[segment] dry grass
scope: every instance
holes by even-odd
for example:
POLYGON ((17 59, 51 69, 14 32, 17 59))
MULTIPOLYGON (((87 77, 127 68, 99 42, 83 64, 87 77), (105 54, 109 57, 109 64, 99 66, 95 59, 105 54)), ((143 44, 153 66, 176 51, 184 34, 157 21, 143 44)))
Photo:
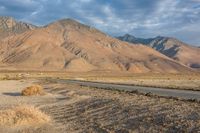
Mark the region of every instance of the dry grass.
POLYGON ((43 113, 38 109, 32 106, 23 105, 21 106, 15 107, 3 110, 0 111, 0 126, 7 127, 27 126, 30 126, 35 125, 48 123, 50 121, 50 117, 43 113))
POLYGON ((160 73, 151 73, 137 74, 121 72, 104 72, 100 71, 96 72, 85 72, 80 73, 72 72, 50 72, 24 71, 2 71, 0 75, 0 80, 11 79, 15 79, 16 77, 20 77, 21 79, 36 78, 41 78, 45 79, 54 78, 66 79, 83 80, 90 81, 105 82, 109 82, 123 84, 128 84, 142 86, 156 87, 167 88, 177 89, 196 90, 200 90, 200 72, 193 73, 189 74, 188 73, 178 74, 174 74, 164 73, 166 74, 160 73))
POLYGON ((44 93, 43 87, 39 85, 32 85, 34 86, 30 86, 26 88, 24 90, 23 89, 21 94, 24 96, 28 96, 39 95, 43 95, 44 93))
POLYGON ((200 91, 200 75, 198 74, 181 74, 177 75, 173 74, 162 74, 164 75, 158 74, 136 74, 132 76, 121 76, 101 77, 89 77, 81 79, 77 79, 79 80, 83 80, 97 82, 104 82, 120 84, 127 84, 139 86, 155 87, 166 88, 174 89, 193 90, 200 91))
POLYGON ((51 102, 49 107, 47 102, 45 105, 45 110, 56 122, 60 127, 63 131, 63 133, 68 132, 73 133, 78 132, 101 133, 99 132, 119 133, 146 132, 144 133, 153 132, 175 132, 196 132, 200 131, 200 104, 197 102, 190 102, 184 101, 168 98, 164 98, 151 95, 147 96, 135 93, 130 93, 119 91, 108 90, 98 89, 91 87, 85 87, 74 84, 50 83, 51 82, 42 84, 47 88, 47 90, 54 95, 60 95, 59 100, 57 97, 57 103, 52 106, 51 102), (84 96, 90 96, 86 99, 80 98, 84 96), (76 97, 73 95, 70 94, 76 94, 76 97))

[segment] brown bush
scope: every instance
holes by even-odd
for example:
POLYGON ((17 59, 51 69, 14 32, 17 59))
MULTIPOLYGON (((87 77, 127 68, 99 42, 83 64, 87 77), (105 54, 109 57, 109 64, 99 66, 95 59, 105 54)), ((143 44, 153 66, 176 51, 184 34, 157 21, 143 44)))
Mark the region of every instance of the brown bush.
POLYGON ((0 126, 14 127, 19 126, 40 124, 44 124, 49 122, 50 121, 50 117, 47 115, 43 113, 38 109, 32 106, 25 105, 21 105, 21 106, 11 108, 2 110, 0 110, 0 126))
POLYGON ((26 88, 23 90, 22 89, 22 94, 23 96, 27 96, 40 95, 44 95, 43 87, 38 85, 32 85, 34 86, 30 86, 26 88))

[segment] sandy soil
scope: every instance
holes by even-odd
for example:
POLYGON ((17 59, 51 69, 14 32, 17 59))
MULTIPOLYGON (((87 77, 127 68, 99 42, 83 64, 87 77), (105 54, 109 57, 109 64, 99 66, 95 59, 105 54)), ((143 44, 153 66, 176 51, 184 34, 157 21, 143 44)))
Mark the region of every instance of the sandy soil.
POLYGON ((22 81, 0 81, 0 108, 2 109, 10 106, 22 104, 27 104, 35 106, 51 117, 52 120, 48 124, 29 127, 19 127, 9 128, 1 127, 0 130, 5 132, 35 132, 40 133, 59 132, 63 133, 70 132, 80 133, 84 132, 101 133, 114 132, 118 133, 135 132, 196 132, 200 131, 200 103, 190 102, 156 97, 152 97, 136 94, 129 94, 124 92, 120 92, 107 90, 102 90, 91 88, 83 87, 76 85, 67 85, 54 82, 30 80, 26 80, 22 81), (19 95, 21 90, 25 87, 36 83, 37 82, 44 87, 47 94, 44 96, 38 96, 24 97, 19 95))

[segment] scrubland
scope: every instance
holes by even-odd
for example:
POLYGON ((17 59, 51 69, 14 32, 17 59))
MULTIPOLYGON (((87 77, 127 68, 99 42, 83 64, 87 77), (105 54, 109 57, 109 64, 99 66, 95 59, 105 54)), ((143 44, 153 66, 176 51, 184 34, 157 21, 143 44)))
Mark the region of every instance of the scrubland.
POLYGON ((92 132, 96 133, 109 132, 124 132, 122 133, 131 132, 198 132, 200 129, 200 103, 197 101, 190 101, 167 98, 155 96, 139 94, 134 92, 130 93, 118 91, 93 88, 80 86, 75 84, 58 83, 48 79, 48 78, 29 78, 28 79, 24 78, 23 80, 4 80, 0 81, 0 131, 11 133, 18 132, 35 133, 33 132, 42 133, 53 133, 60 132, 58 133, 73 132, 92 132), (45 95, 26 96, 22 96, 21 93, 23 89, 34 84, 38 84, 44 88, 45 95), (7 118, 7 114, 11 114, 7 118))

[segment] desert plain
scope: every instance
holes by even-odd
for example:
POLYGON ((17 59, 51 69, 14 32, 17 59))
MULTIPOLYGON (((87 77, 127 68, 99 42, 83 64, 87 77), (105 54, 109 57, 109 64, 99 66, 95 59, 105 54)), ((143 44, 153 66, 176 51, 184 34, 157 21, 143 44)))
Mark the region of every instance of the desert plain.
POLYGON ((84 132, 99 133, 116 133, 149 132, 198 132, 200 129, 200 101, 193 99, 185 99, 170 97, 163 97, 151 94, 139 93, 136 91, 129 92, 112 89, 90 87, 72 83, 58 82, 60 80, 79 80, 101 82, 108 81, 114 83, 118 83, 122 82, 128 84, 139 86, 146 86, 157 87, 158 82, 161 83, 159 87, 175 89, 187 89, 198 92, 200 89, 200 78, 198 74, 190 75, 185 75, 171 74, 166 75, 154 74, 150 74, 122 75, 120 77, 110 74, 105 75, 101 74, 97 75, 90 73, 78 75, 81 77, 77 79, 77 73, 57 73, 51 72, 47 73, 37 72, 2 72, 0 83, 0 131, 8 133, 36 133, 63 133, 70 132, 80 133, 84 132), (45 94, 33 96, 22 96, 21 93, 24 88, 35 84, 42 86, 44 89, 45 94))

